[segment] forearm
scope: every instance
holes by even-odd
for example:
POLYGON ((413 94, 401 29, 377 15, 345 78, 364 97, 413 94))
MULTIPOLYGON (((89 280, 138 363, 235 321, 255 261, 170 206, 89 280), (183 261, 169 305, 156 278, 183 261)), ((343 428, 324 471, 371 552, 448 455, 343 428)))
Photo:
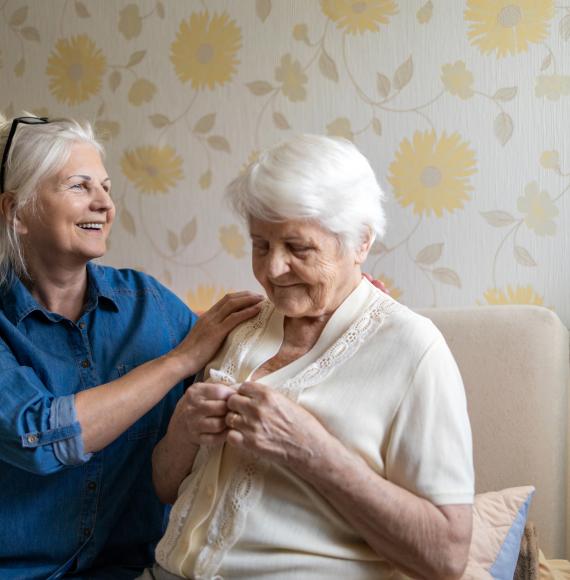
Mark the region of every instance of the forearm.
POLYGON ((75 399, 77 418, 81 426, 85 452, 95 452, 105 447, 117 438, 130 426, 160 401, 173 387, 187 376, 188 370, 178 357, 168 354, 141 365, 117 380, 77 393, 75 399))
POLYGON ((199 446, 195 445, 188 441, 180 442, 170 427, 167 433, 154 449, 152 460, 152 477, 155 490, 162 503, 173 504, 176 500, 180 484, 191 471, 199 446))
MULTIPOLYGON (((377 554, 390 561, 407 574, 417 578, 459 578, 466 561, 470 534, 456 534, 458 527, 446 517, 446 513, 426 500, 417 496, 379 476, 358 456, 347 449, 334 436, 317 445, 311 456, 291 467, 304 479, 313 485, 355 529, 377 554)), ((470 524, 459 528, 470 530, 470 524)))

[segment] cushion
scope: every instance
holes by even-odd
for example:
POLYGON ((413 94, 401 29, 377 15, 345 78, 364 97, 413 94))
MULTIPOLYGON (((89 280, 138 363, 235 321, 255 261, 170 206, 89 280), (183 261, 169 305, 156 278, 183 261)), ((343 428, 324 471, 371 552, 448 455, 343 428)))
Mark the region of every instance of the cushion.
POLYGON ((468 562, 463 578, 465 580, 481 580, 485 579, 504 580, 512 580, 515 570, 530 503, 535 490, 531 485, 506 489, 496 492, 490 492, 476 495, 473 508, 473 530, 468 562))

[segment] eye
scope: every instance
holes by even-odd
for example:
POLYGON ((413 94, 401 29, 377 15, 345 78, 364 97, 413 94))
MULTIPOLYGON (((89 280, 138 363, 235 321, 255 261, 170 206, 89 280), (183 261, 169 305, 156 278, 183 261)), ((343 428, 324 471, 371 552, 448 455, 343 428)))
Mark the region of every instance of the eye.
POLYGON ((70 185, 69 189, 71 189, 77 191, 83 191, 85 188, 86 187, 84 183, 82 182, 78 183, 75 183, 70 185))
POLYGON ((299 256, 304 256, 308 254, 312 249, 312 248, 313 247, 294 244, 289 244, 289 247, 292 253, 299 256))
POLYGON ((254 252, 258 254, 267 252, 269 247, 269 244, 260 240, 252 240, 252 249, 254 252))

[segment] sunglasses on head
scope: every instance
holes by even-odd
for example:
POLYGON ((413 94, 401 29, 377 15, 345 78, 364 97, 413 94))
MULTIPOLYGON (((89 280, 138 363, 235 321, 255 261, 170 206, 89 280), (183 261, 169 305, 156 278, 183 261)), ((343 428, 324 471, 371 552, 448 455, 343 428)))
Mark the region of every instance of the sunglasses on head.
POLYGON ((18 126, 20 124, 32 125, 37 124, 45 124, 49 123, 48 117, 35 117, 26 116, 13 119, 8 137, 5 145, 0 168, 0 195, 5 191, 5 170, 12 142, 18 126))

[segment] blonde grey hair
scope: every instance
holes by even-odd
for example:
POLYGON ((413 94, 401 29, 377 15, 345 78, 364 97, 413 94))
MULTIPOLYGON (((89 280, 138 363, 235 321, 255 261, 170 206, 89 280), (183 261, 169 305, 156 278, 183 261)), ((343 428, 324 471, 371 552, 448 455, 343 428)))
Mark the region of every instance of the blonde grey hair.
MULTIPOLYGON (((8 192, 14 196, 16 213, 28 205, 35 209, 38 186, 58 172, 68 160, 73 145, 79 143, 89 143, 103 155, 103 147, 96 138, 90 124, 66 118, 51 119, 45 124, 19 124, 11 144, 5 169, 4 186, 5 192, 0 192, 0 196, 8 192)), ((8 284, 13 275, 25 278, 28 274, 19 237, 17 233, 14 220, 10 223, 0 214, 0 286, 8 284)), ((0 158, 4 150, 13 119, 7 119, 0 115, 0 158)))
POLYGON ((268 221, 278 222, 293 219, 312 219, 338 237, 343 248, 355 249, 369 236, 381 238, 385 231, 385 214, 382 204, 384 196, 369 162, 349 140, 306 134, 301 134, 275 146, 263 153, 241 174, 228 185, 226 192, 228 200, 238 214, 247 220, 251 217, 268 221))

